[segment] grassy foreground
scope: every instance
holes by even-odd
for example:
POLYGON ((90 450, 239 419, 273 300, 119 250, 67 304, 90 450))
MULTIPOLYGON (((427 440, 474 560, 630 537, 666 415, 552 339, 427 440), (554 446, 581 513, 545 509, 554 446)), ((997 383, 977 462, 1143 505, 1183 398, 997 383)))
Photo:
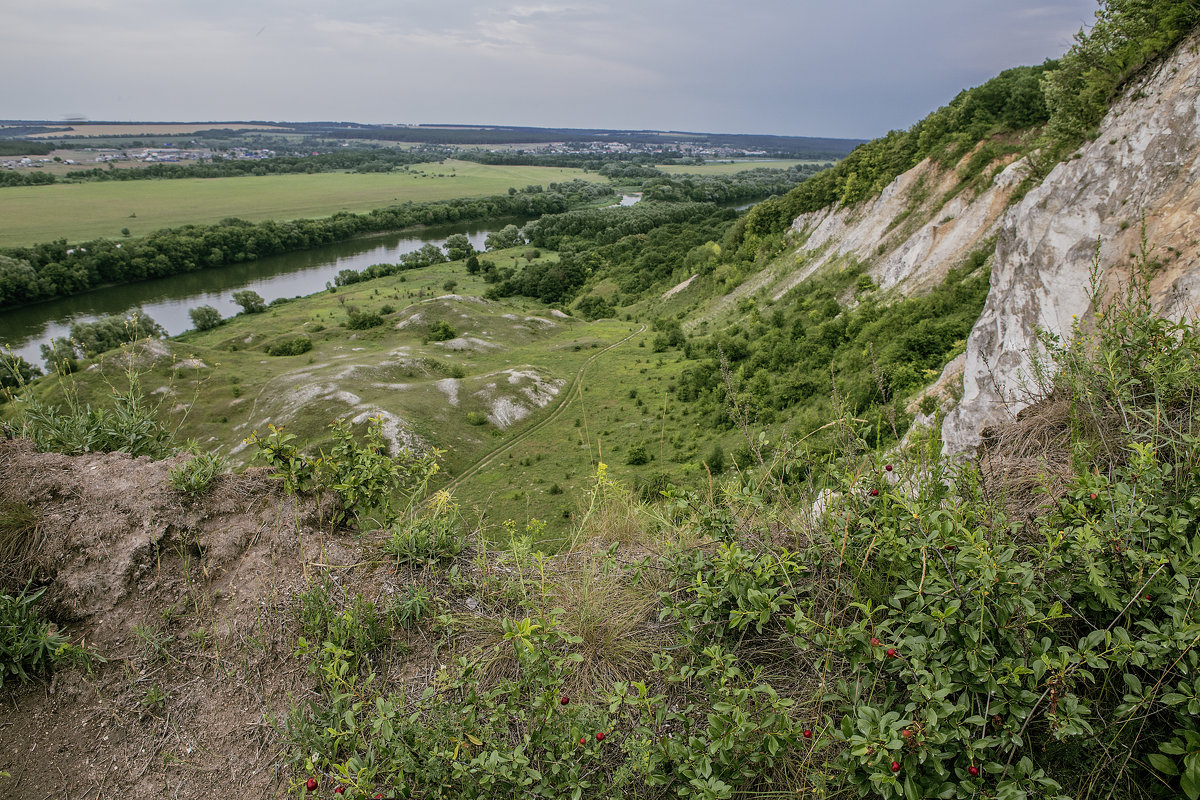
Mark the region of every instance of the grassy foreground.
POLYGON ((584 179, 603 183, 606 178, 580 170, 554 167, 493 166, 457 161, 416 165, 407 171, 361 174, 344 173, 150 181, 122 181, 7 188, 0 192, 0 247, 21 246, 64 238, 71 242, 102 237, 121 238, 123 228, 135 236, 189 224, 211 224, 232 216, 252 221, 325 217, 341 211, 360 212, 389 205, 501 194, 511 187, 584 179))
MULTIPOLYGON (((989 798, 1194 798, 1200 794, 1200 685, 1200 584, 1200 460, 1195 427, 1200 330, 1153 317, 1137 294, 1061 343, 1047 342, 1057 375, 1019 421, 993 430, 977 463, 940 461, 935 436, 885 454, 870 449, 861 420, 836 420, 840 448, 818 464, 801 444, 714 481, 704 491, 672 491, 661 502, 644 502, 597 463, 569 539, 555 555, 538 549, 535 530, 509 525, 509 540, 497 545, 449 491, 428 492, 433 471, 428 457, 383 455, 384 422, 371 424, 365 440, 341 425, 333 448, 317 460, 299 456, 284 432, 256 438, 283 483, 301 491, 322 487, 340 496, 347 521, 360 523, 352 557, 336 562, 314 549, 303 564, 304 587, 270 611, 278 670, 308 673, 304 695, 269 726, 295 796, 469 799, 513 797, 723 800, 776 797, 989 798), (402 497, 379 527, 360 525, 396 489, 402 497)), ((199 456, 172 469, 171 484, 195 503, 214 485, 212 460, 199 456)), ((208 605, 186 595, 171 619, 209 628, 208 605)), ((49 630, 30 618, 31 598, 3 599, 39 643, 49 630)), ((170 659, 192 645, 163 632, 152 657, 170 659)), ((183 591, 203 594, 208 574, 202 563, 183 591)), ((194 637, 219 660, 233 643, 194 637)), ((171 708, 171 692, 156 688, 142 703, 171 708)), ((30 419, 24 430, 37 440, 54 421, 30 419)))

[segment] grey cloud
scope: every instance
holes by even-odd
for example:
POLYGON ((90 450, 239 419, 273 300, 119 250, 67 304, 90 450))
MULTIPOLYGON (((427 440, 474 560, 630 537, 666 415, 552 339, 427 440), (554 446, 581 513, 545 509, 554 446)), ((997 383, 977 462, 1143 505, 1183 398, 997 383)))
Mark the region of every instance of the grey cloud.
POLYGON ((181 0, 43 0, 13 9, 0 32, 0 89, 7 117, 54 118, 70 108, 97 118, 227 119, 242 118, 489 122, 508 124, 689 129, 867 137, 910 124, 957 93, 1007 67, 1060 55, 1096 7, 1092 0, 984 2, 980 0, 852 0, 836 4, 811 0, 744 0, 736 5, 712 0, 510 0, 344 0, 334 3, 305 0, 211 0, 203 4, 181 0))

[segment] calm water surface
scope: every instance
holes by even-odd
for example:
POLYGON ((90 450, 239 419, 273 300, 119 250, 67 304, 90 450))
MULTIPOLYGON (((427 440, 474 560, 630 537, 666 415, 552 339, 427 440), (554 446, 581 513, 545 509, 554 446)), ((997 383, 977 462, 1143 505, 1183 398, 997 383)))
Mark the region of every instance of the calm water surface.
POLYGON ((55 337, 66 336, 73 322, 93 320, 108 314, 125 314, 139 307, 173 336, 193 327, 187 311, 202 305, 212 305, 228 318, 242 309, 230 299, 233 292, 245 289, 255 290, 268 302, 276 298, 306 295, 323 290, 341 269, 360 270, 377 263, 396 263, 401 256, 430 242, 440 245, 453 233, 465 233, 475 248, 482 251, 487 234, 509 222, 493 220, 481 224, 429 227, 418 234, 408 233, 371 236, 250 262, 91 291, 85 294, 0 312, 0 345, 5 345, 32 363, 41 364, 40 345, 55 337))
MULTIPOLYGON (((343 269, 361 270, 375 263, 396 263, 403 254, 422 248, 426 243, 443 244, 450 235, 464 232, 476 250, 482 251, 487 235, 509 223, 521 224, 524 220, 502 219, 477 223, 430 227, 416 232, 381 234, 239 264, 91 291, 84 294, 0 312, 0 346, 7 346, 30 362, 41 365, 40 346, 57 337, 67 336, 72 322, 90 321, 109 314, 126 314, 139 307, 173 336, 193 327, 187 311, 202 305, 212 305, 226 318, 242 310, 232 300, 232 292, 253 289, 269 302, 280 297, 296 297, 320 291, 343 269)), ((641 200, 639 193, 622 196, 620 205, 631 205, 641 200)))

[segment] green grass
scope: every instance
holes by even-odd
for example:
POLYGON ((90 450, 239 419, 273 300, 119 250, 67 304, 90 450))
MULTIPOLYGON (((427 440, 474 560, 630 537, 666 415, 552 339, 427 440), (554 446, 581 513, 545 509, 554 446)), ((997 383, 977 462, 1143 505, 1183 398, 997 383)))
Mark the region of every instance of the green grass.
MULTIPOLYGON (((194 356, 207 368, 175 370, 172 359, 159 360, 142 379, 147 391, 160 398, 180 441, 193 438, 230 456, 234 467, 252 464, 253 449, 240 443, 256 429, 265 433, 267 421, 283 425, 302 440, 323 441, 331 419, 384 409, 424 442, 447 450, 443 484, 553 412, 581 367, 606 347, 640 329, 636 322, 604 320, 593 323, 558 317, 540 303, 516 299, 493 303, 478 299, 489 286, 456 262, 358 284, 271 307, 265 313, 238 316, 210 332, 187 334, 170 344, 175 362, 194 356), (525 403, 532 382, 505 370, 536 374, 559 387, 559 394, 502 430, 492 423, 473 425, 467 415, 494 414, 494 402, 504 396, 525 403), (386 304, 396 308, 382 326, 358 332, 344 328, 351 307, 379 313, 386 304), (444 320, 458 335, 482 342, 467 351, 424 340, 430 326, 444 320), (313 341, 313 350, 296 356, 268 356, 267 346, 303 333, 313 341), (439 299, 449 278, 457 282, 455 293, 465 299, 439 299), (394 326, 419 314, 421 318, 399 329, 394 326)), ((561 510, 576 503, 566 489, 587 486, 596 456, 592 449, 574 448, 553 467, 572 474, 572 479, 535 477, 536 454, 546 445, 541 431, 519 458, 530 459, 529 466, 517 468, 507 454, 455 489, 469 517, 497 524, 510 517, 523 525, 530 518, 556 517, 546 536, 560 536, 567 524, 561 510), (563 494, 548 491, 557 480, 563 494)), ((616 411, 607 394, 628 390, 616 384, 627 372, 615 369, 616 358, 637 345, 633 341, 593 360, 584 385, 584 401, 616 411)), ((73 379, 81 401, 102 404, 111 390, 104 378, 120 383, 119 367, 111 357, 104 368, 73 379)), ((517 263, 525 247, 487 255, 502 268, 517 263)))
POLYGON ((305 175, 109 182, 7 188, 0 190, 0 247, 18 246, 64 238, 71 242, 101 237, 120 238, 125 227, 135 237, 163 228, 216 222, 232 216, 254 221, 322 217, 341 211, 358 212, 409 201, 420 202, 499 194, 513 187, 583 179, 604 182, 601 176, 566 167, 494 166, 448 160, 441 164, 417 164, 409 171, 378 174, 328 173, 305 175))
POLYGON ((756 168, 786 169, 799 164, 814 163, 826 163, 822 160, 770 159, 760 160, 741 160, 734 162, 721 162, 707 163, 703 165, 657 165, 658 169, 671 174, 730 175, 756 168))

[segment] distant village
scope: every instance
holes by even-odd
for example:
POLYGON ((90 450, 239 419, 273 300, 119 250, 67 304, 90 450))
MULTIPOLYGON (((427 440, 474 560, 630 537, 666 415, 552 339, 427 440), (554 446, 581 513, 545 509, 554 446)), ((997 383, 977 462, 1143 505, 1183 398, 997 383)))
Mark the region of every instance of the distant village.
MULTIPOLYGON (((100 148, 81 150, 60 151, 58 155, 12 157, 0 160, 0 168, 11 170, 39 169, 47 166, 60 165, 85 167, 98 165, 175 163, 210 161, 215 158, 234 160, 260 160, 275 157, 278 151, 235 146, 217 151, 202 147, 180 147, 165 143, 160 146, 129 148, 100 148), (74 157, 66 158, 68 152, 74 157)), ((768 155, 765 150, 696 144, 677 141, 658 143, 632 143, 612 141, 576 141, 494 148, 489 152, 506 153, 593 155, 618 154, 648 154, 709 160, 761 158, 768 155)), ((284 153, 290 156, 309 156, 309 151, 284 153)), ((340 141, 340 147, 352 146, 350 142, 340 141)), ((310 155, 319 155, 315 149, 310 155)))
MULTIPOLYGON (((707 159, 762 157, 767 155, 767 151, 721 146, 699 145, 683 142, 665 142, 661 144, 613 142, 609 141, 592 141, 576 142, 553 143, 538 147, 522 147, 521 151, 533 153, 558 154, 666 154, 684 156, 701 157, 707 159)), ((491 152, 506 152, 506 150, 496 149, 491 152)))
MULTIPOLYGON (((78 154, 76 158, 64 158, 60 156, 25 156, 0 160, 0 167, 14 170, 43 167, 55 164, 63 164, 71 166, 125 162, 154 163, 174 163, 211 160, 214 156, 213 151, 207 148, 185 149, 166 143, 159 147, 131 148, 100 148, 84 151, 70 151, 78 154)), ((233 147, 216 154, 221 158, 235 160, 259 160, 271 158, 277 154, 274 150, 233 147)))

